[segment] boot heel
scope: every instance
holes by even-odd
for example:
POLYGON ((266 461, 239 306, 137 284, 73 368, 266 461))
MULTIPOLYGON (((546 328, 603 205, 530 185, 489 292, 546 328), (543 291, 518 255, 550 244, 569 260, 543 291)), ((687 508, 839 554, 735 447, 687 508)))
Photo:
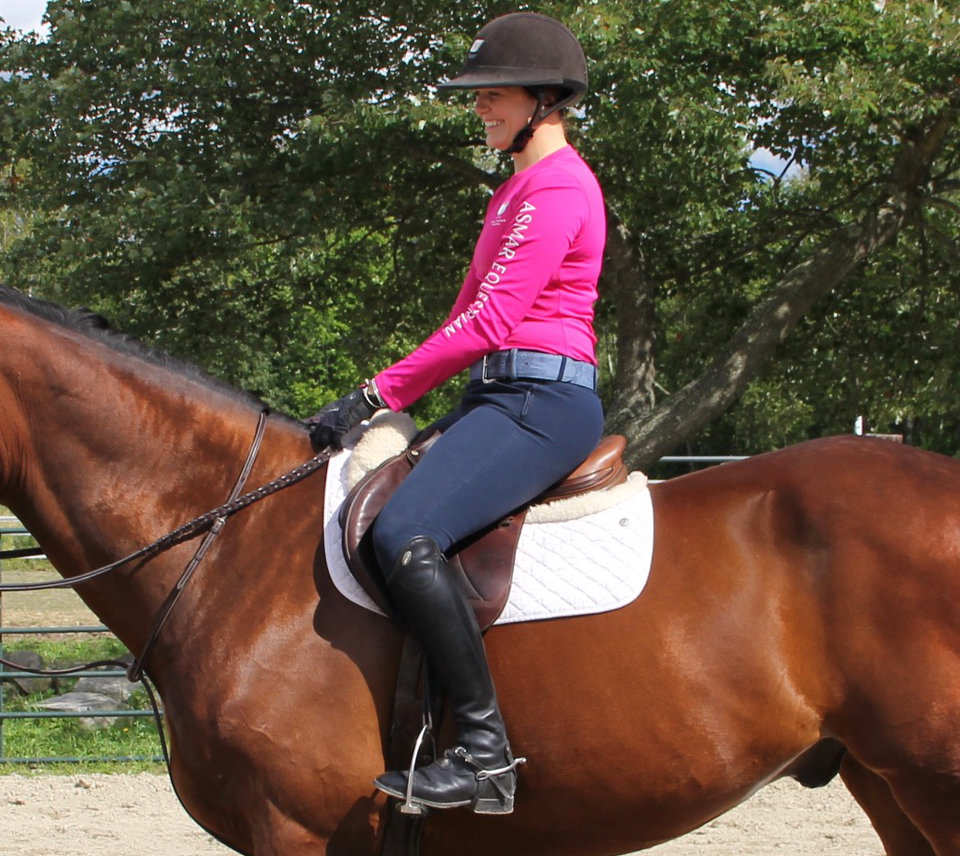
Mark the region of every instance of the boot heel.
POLYGON ((511 814, 514 809, 514 799, 517 777, 515 772, 511 771, 497 776, 484 779, 479 782, 477 796, 472 805, 473 813, 490 815, 505 814, 511 814))

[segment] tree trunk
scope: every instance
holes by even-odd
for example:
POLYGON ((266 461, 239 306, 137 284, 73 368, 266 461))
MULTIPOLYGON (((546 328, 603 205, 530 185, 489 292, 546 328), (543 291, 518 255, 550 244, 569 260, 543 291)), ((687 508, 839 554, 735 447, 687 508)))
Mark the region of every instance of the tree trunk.
POLYGON ((622 225, 610 211, 608 215, 607 256, 605 265, 604 282, 616 308, 617 330, 617 364, 614 385, 618 395, 607 415, 607 429, 612 433, 627 433, 652 412, 656 404, 654 347, 656 324, 656 290, 652 283, 643 276, 622 225))

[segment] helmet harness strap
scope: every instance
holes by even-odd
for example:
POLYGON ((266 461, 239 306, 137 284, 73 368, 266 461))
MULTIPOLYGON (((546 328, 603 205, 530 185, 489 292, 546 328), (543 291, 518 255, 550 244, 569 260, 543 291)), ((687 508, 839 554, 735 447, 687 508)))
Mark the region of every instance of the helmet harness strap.
POLYGON ((537 105, 526 126, 517 133, 512 143, 505 151, 511 154, 515 154, 521 152, 532 137, 537 127, 551 114, 565 107, 576 99, 576 93, 571 93, 551 104, 545 104, 545 90, 539 88, 529 90, 536 96, 537 105))
POLYGON ((512 143, 505 151, 511 154, 520 153, 525 147, 534 134, 536 128, 547 114, 541 115, 544 105, 544 91, 538 88, 535 93, 537 102, 536 108, 525 126, 516 134, 512 143))

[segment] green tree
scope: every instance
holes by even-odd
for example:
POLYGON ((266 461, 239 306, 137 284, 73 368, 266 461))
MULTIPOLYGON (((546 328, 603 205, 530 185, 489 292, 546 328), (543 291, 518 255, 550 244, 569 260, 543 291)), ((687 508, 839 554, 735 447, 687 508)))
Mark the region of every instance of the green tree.
POLYGON ((7 175, 0 178, 0 183, 5 185, 7 204, 0 207, 0 253, 4 253, 15 244, 23 239, 29 234, 32 224, 32 212, 14 203, 18 186, 23 180, 22 176, 29 168, 29 164, 11 164, 7 175))
MULTIPOLYGON (((839 299, 888 263, 896 240, 923 246, 925 233, 949 230, 950 197, 956 191, 958 80, 958 18, 936 3, 829 2, 780 4, 658 3, 639 6, 633 26, 618 32, 642 46, 620 45, 619 54, 633 62, 622 78, 641 90, 630 97, 628 114, 652 100, 658 117, 639 149, 654 153, 659 162, 633 179, 666 196, 662 201, 619 217, 621 276, 613 285, 619 325, 619 362, 610 421, 630 433, 630 450, 641 461, 650 461, 701 429, 727 409, 774 360, 799 322, 829 294, 839 299), (749 169, 745 150, 736 151, 736 133, 749 145, 763 145, 804 168, 804 179, 790 182, 749 169), (657 355, 674 393, 657 402, 653 382, 653 345, 657 331, 670 330, 657 355)), ((843 421, 805 416, 783 399, 773 413, 793 410, 800 425, 812 430, 848 430, 854 415, 874 401, 857 396, 843 421)), ((833 343, 868 376, 877 352, 856 354, 856 340, 833 343)), ((939 375, 957 375, 952 356, 923 349, 939 375)), ((853 326, 868 324, 875 306, 847 299, 845 308, 860 308, 853 326)), ((922 268, 901 268, 915 288, 928 288, 922 268)), ((751 395, 755 404, 773 389, 768 381, 751 395)), ((956 450, 949 437, 940 448, 956 450)), ((948 411, 956 423, 955 400, 948 411)))
MULTIPOLYGON (((3 185, 0 208, 33 212, 33 227, 5 248, 0 264, 9 282, 55 299, 96 306, 129 330, 301 414, 401 355, 432 328, 450 305, 470 254, 485 199, 510 166, 476 144, 478 129, 460 99, 437 98, 431 84, 455 68, 481 23, 513 6, 443 1, 379 4, 244 0, 52 0, 47 40, 6 33, 0 46, 0 165, 17 180, 3 185)), ((598 325, 609 427, 628 434, 632 463, 644 465, 683 443, 749 451, 848 426, 862 412, 880 429, 906 425, 917 443, 957 451, 956 249, 960 27, 956 12, 923 0, 726 1, 597 2, 553 2, 537 8, 567 21, 590 56, 591 91, 576 133, 578 145, 605 184, 610 225, 598 325), (758 145, 802 168, 799 176, 768 175, 749 163, 758 145)), ((424 419, 444 408, 455 390, 446 388, 419 406, 424 419)))

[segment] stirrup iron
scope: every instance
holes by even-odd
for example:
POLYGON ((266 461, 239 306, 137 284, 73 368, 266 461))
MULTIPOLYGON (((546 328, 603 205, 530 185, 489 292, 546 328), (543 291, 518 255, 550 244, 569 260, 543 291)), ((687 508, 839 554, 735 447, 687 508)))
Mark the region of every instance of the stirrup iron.
POLYGON ((424 696, 425 701, 422 722, 422 727, 415 742, 411 760, 408 769, 405 798, 398 808, 399 812, 404 815, 425 817, 429 812, 428 807, 413 798, 413 788, 414 774, 419 756, 425 739, 429 739, 432 749, 432 755, 436 757, 436 745, 433 735, 433 727, 432 714, 430 708, 430 691, 428 683, 425 679, 424 696))

